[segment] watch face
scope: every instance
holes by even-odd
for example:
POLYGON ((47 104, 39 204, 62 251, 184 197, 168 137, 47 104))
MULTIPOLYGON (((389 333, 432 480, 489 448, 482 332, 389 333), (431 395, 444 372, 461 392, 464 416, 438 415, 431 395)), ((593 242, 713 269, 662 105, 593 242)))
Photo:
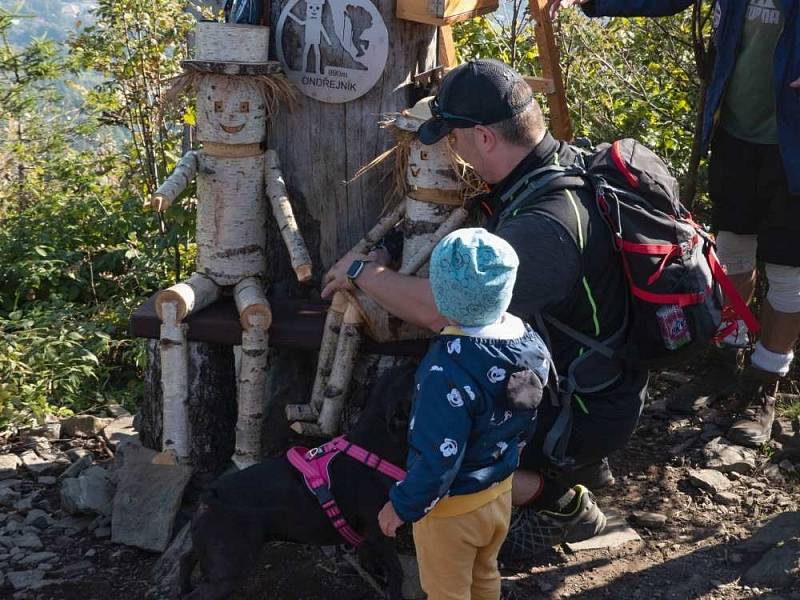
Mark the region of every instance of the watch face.
POLYGON ((364 262, 360 260, 354 260, 349 267, 346 274, 348 278, 353 279, 358 276, 362 269, 364 264, 364 262))

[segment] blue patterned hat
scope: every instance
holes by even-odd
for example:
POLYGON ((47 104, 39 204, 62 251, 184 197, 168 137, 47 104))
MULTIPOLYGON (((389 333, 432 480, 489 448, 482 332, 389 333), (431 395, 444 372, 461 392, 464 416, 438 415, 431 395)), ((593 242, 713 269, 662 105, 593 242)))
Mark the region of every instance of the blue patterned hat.
POLYGON ((513 248, 504 240, 481 228, 468 228, 455 231, 441 240, 434 249, 430 261, 430 281, 436 306, 440 313, 463 326, 472 327, 488 325, 497 321, 510 305, 519 260, 513 248))

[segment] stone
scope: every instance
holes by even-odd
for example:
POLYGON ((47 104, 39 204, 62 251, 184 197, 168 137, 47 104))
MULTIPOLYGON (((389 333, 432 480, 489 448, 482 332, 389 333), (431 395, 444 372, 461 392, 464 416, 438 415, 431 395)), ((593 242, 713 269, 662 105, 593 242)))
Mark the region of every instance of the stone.
POLYGON ((65 531, 71 531, 74 533, 79 533, 87 529, 93 520, 89 517, 85 517, 70 515, 56 522, 51 526, 54 528, 61 529, 65 531))
POLYGON ((775 464, 768 464, 764 469, 763 473, 766 478, 770 481, 774 483, 783 483, 784 479, 783 475, 779 466, 775 464))
POLYGON ((719 492, 714 495, 714 500, 719 504, 730 506, 738 505, 740 501, 739 496, 734 493, 726 491, 722 491, 724 492, 719 492))
POLYGON ((21 432, 21 434, 29 436, 36 436, 45 438, 49 440, 56 440, 60 438, 61 430, 61 424, 58 418, 50 413, 44 416, 44 422, 21 432))
POLYGON ((796 469, 792 462, 787 459, 783 459, 779 464, 779 467, 781 470, 790 474, 794 474, 796 471, 796 469))
POLYGON ((749 448, 732 444, 721 437, 716 437, 707 443, 703 450, 707 468, 716 470, 725 473, 733 471, 743 474, 749 474, 754 470, 756 465, 757 455, 755 451, 749 448))
POLYGON ((613 509, 604 510, 607 518, 607 522, 605 530, 601 534, 580 542, 570 542, 566 543, 567 548, 573 552, 611 548, 632 542, 641 542, 641 538, 638 533, 627 525, 623 514, 613 509))
POLYGON ((111 536, 111 528, 106 526, 104 527, 99 527, 94 530, 94 537, 98 539, 102 539, 107 538, 111 536))
POLYGON ((17 563, 21 566, 35 566, 39 564, 53 559, 58 557, 57 553, 42 551, 44 552, 36 552, 27 556, 17 563))
POLYGON ((183 465, 162 465, 146 463, 127 462, 118 473, 118 485, 113 504, 112 523, 112 541, 162 553, 171 539, 175 516, 180 506, 184 490, 191 476, 191 468, 183 465))
POLYGON ((85 558, 93 558, 96 554, 97 553, 95 549, 91 548, 85 552, 84 557, 85 558))
POLYGON ((48 461, 42 458, 33 450, 26 450, 19 457, 27 470, 36 475, 44 473, 53 469, 54 466, 48 461))
POLYGON ((756 524, 755 533, 747 540, 738 545, 737 551, 748 553, 761 554, 790 538, 800 537, 800 512, 794 511, 781 513, 773 517, 764 520, 756 524))
POLYGON ((37 478, 37 483, 48 486, 55 484, 58 480, 58 477, 46 475, 42 475, 37 478))
POLYGON ((12 548, 15 546, 13 538, 7 535, 0 535, 0 546, 7 549, 12 548))
POLYGON ((792 585, 800 580, 800 539, 789 539, 788 540, 772 548, 762 556, 760 560, 746 572, 743 579, 745 583, 773 588, 784 588, 792 585))
POLYGON ((92 437, 98 435, 113 419, 97 417, 93 415, 78 415, 65 419, 62 423, 62 435, 65 437, 92 437))
POLYGON ((114 468, 118 470, 123 469, 126 465, 141 464, 150 464, 159 453, 152 449, 144 447, 140 443, 132 441, 123 441, 118 446, 114 458, 114 468))
POLYGON ((40 509, 32 509, 27 514, 24 521, 24 525, 29 525, 37 528, 38 529, 45 529, 51 524, 51 519, 47 512, 40 509))
POLYGON ((138 433, 133 427, 133 416, 130 414, 116 418, 103 429, 102 434, 112 448, 116 448, 121 442, 126 441, 135 443, 139 442, 138 433))
POLYGON ((669 518, 665 515, 660 513, 640 511, 635 511, 630 515, 630 520, 635 524, 652 529, 662 529, 669 518))
POLYGON ((132 417, 131 413, 122 406, 118 404, 108 404, 105 408, 107 415, 112 418, 116 419, 121 417, 130 416, 132 417))
POLYGON ((78 574, 83 574, 91 571, 94 567, 93 562, 86 560, 82 560, 75 563, 70 564, 54 570, 52 573, 62 577, 69 577, 78 574))
POLYGON ((717 470, 709 469, 689 469, 689 475, 690 481, 699 488, 709 492, 716 493, 727 490, 733 483, 717 470))
POLYGON ((16 476, 18 472, 18 468, 22 465, 21 459, 15 454, 8 453, 6 454, 0 454, 0 479, 5 480, 16 476))
POLYGON ((414 600, 427 598, 421 586, 419 571, 417 559, 413 556, 400 554, 398 556, 403 572, 402 597, 406 600, 414 600))
POLYGON ((33 493, 20 498, 13 504, 14 509, 20 512, 26 512, 32 509, 35 499, 36 494, 33 493))
POLYGON ((108 474, 104 468, 93 466, 84 471, 79 477, 62 480, 61 495, 62 508, 72 514, 87 513, 110 514, 111 510, 113 494, 112 486, 109 480, 108 474))
POLYGON ((9 582, 15 590, 19 590, 28 589, 40 582, 44 577, 45 573, 43 570, 33 569, 35 570, 9 572, 6 574, 9 582))
POLYGON ((66 453, 70 461, 74 462, 85 456, 92 456, 92 452, 82 447, 72 448, 66 451, 66 453))
POLYGON ((43 548, 42 542, 38 535, 31 533, 26 533, 14 539, 15 547, 37 551, 43 548))
POLYGON ((93 458, 90 452, 86 455, 83 455, 71 464, 57 479, 61 480, 78 477, 81 473, 93 464, 93 458))
POLYGON ((191 555, 193 547, 191 533, 191 523, 186 523, 159 558, 153 567, 151 577, 151 581, 164 598, 181 597, 183 582, 189 575, 185 570, 191 567, 191 555))
POLYGON ((13 504, 20 498, 20 494, 14 490, 9 487, 0 488, 0 506, 13 507, 13 504))

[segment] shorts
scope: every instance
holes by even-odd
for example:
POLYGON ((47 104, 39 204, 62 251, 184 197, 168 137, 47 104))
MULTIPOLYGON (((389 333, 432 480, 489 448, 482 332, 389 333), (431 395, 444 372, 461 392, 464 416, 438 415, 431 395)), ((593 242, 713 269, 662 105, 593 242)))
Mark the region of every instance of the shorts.
MULTIPOLYGON (((647 371, 629 373, 624 382, 612 389, 604 392, 581 396, 585 410, 573 399, 573 422, 566 453, 573 461, 576 468, 602 460, 612 452, 626 446, 638 423, 647 393, 647 371)), ((546 395, 538 409, 536 430, 533 437, 523 450, 520 460, 520 468, 542 472, 556 477, 561 469, 550 462, 543 452, 544 441, 560 411, 560 407, 552 405, 546 395)))
POLYGON ((760 261, 789 266, 800 266, 800 195, 790 195, 786 176, 778 145, 765 145, 748 142, 730 135, 720 127, 716 131, 712 141, 709 171, 709 189, 712 206, 712 221, 715 231, 728 231, 738 234, 757 235, 757 257, 760 261))

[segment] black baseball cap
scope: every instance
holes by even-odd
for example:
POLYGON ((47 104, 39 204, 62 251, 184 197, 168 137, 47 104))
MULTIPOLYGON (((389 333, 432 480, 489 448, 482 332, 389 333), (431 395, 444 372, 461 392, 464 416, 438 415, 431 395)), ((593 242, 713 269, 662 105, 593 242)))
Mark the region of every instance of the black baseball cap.
POLYGON ((429 104, 433 117, 421 125, 418 131, 419 140, 426 145, 434 144, 445 136, 454 128, 469 128, 478 125, 487 125, 509 119, 529 106, 533 100, 533 93, 520 74, 507 65, 499 61, 487 59, 474 59, 453 69, 442 80, 438 92, 429 104), (527 93, 521 103, 516 104, 512 103, 512 91, 518 85, 524 85, 527 93))

